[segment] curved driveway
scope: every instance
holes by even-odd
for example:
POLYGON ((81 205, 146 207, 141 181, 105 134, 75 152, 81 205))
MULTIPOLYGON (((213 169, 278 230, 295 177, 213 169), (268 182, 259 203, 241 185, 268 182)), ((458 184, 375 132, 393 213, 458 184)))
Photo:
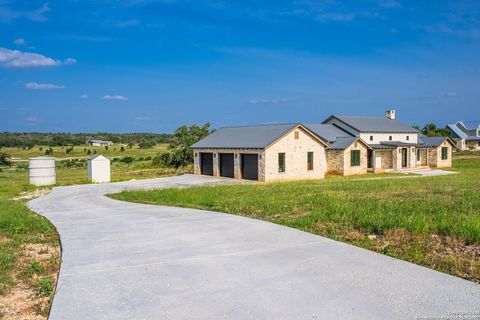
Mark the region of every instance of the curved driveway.
POLYGON ((177 177, 96 185, 85 185, 54 188, 49 195, 30 201, 29 206, 49 219, 58 228, 63 246, 62 262, 57 290, 54 299, 50 319, 336 319, 414 319, 448 315, 454 312, 480 313, 480 286, 470 282, 395 259, 321 237, 266 222, 225 214, 198 210, 126 203, 104 197, 104 193, 113 193, 128 188, 155 188, 190 185, 226 181, 218 179, 185 175, 177 177))

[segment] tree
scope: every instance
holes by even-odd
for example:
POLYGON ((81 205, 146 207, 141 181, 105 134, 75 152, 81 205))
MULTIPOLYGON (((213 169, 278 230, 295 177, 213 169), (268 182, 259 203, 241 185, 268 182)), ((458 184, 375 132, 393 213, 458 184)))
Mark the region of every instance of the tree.
POLYGON ((124 146, 121 146, 120 151, 122 152, 126 151, 125 150, 124 146))
POLYGON ((437 127, 436 124, 432 123, 428 123, 430 124, 426 124, 422 129, 422 133, 427 136, 448 136, 448 130, 440 128, 437 127))
POLYGON ((12 164, 11 157, 11 156, 5 153, 0 153, 0 165, 3 166, 10 166, 12 164))
POLYGON ((142 142, 140 143, 139 144, 139 148, 142 149, 150 149, 154 147, 155 145, 155 143, 151 142, 142 142))
POLYGON ((178 127, 175 131, 172 141, 169 145, 166 153, 161 154, 153 160, 153 164, 168 166, 177 168, 183 166, 193 163, 193 151, 190 146, 197 142, 209 134, 210 134, 210 124, 207 123, 201 126, 194 124, 190 126, 185 125, 178 127))

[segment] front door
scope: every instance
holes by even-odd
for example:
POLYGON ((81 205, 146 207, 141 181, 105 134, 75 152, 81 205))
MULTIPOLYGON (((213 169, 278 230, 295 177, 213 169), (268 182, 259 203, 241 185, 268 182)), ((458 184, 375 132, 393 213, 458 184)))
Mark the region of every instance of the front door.
POLYGON ((367 168, 373 168, 373 151, 371 150, 367 150, 367 168))
POLYGON ((406 148, 402 148, 402 167, 407 167, 407 162, 408 164, 407 159, 408 149, 406 148))

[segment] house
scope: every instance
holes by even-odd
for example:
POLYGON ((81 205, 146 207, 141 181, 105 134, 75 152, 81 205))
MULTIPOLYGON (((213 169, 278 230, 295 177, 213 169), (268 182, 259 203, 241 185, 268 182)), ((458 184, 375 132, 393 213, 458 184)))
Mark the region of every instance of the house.
POLYGON ((450 134, 450 136, 456 143, 456 147, 460 150, 480 150, 480 121, 458 121, 454 124, 448 124, 446 127, 450 134))
POLYGON ((454 142, 448 137, 426 137, 417 130, 395 119, 395 110, 388 110, 385 117, 342 116, 332 115, 319 124, 290 124, 268 125, 221 128, 193 145, 194 155, 194 173, 198 174, 264 181, 273 181, 323 178, 326 173, 345 175, 364 174, 368 172, 399 172, 416 168, 439 167, 451 167, 451 158, 454 142))
POLYGON ((326 171, 326 149, 330 146, 305 126, 300 124, 282 124, 280 125, 266 125, 223 128, 219 129, 193 145, 194 153, 194 173, 197 174, 230 177, 232 178, 265 181, 273 181, 307 179, 322 179, 326 171))
POLYGON ((100 147, 105 146, 109 146, 113 145, 113 143, 112 141, 102 140, 98 140, 93 139, 86 141, 86 145, 89 146, 100 147))

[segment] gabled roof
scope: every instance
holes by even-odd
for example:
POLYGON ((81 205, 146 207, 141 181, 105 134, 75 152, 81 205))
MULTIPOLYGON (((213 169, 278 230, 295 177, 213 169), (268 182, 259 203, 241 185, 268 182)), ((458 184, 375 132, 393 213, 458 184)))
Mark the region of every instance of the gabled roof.
POLYGON ((112 143, 112 141, 106 140, 99 140, 95 139, 91 139, 86 142, 101 143, 112 143))
POLYGON ((321 143, 328 146, 322 139, 318 137, 307 128, 299 124, 278 124, 274 125, 268 125, 246 126, 220 128, 198 142, 192 145, 192 148, 245 148, 249 149, 253 148, 258 149, 262 149, 266 148, 292 130, 299 127, 305 130, 321 143))
POLYGON ((456 123, 460 123, 466 128, 464 129, 471 130, 476 130, 480 129, 480 121, 476 120, 477 121, 459 121, 456 123))
POLYGON ((360 142, 368 148, 366 149, 372 149, 370 146, 361 139, 357 137, 338 137, 336 141, 335 142, 331 144, 331 148, 334 149, 339 150, 343 150, 347 148, 355 142, 358 141, 360 142))
POLYGON ((88 158, 88 160, 99 160, 101 161, 106 160, 110 160, 109 158, 103 155, 99 154, 95 155, 94 155, 88 158))
POLYGON ((334 125, 330 124, 306 124, 305 127, 306 127, 311 131, 321 138, 330 143, 337 141, 337 138, 342 137, 352 137, 354 136, 350 134, 334 125))
POLYGON ((419 137, 419 145, 420 145, 424 147, 437 147, 447 140, 453 145, 455 145, 455 144, 449 137, 441 136, 430 137, 424 136, 423 135, 419 137))
POLYGON ((447 124, 447 128, 451 130, 456 135, 461 139, 465 139, 469 136, 455 124, 447 124))
POLYGON ((382 117, 353 116, 352 116, 332 115, 321 123, 326 123, 331 119, 335 118, 342 122, 346 124, 357 131, 362 132, 374 132, 397 133, 416 133, 420 132, 416 129, 404 124, 397 120, 393 120, 382 117))

